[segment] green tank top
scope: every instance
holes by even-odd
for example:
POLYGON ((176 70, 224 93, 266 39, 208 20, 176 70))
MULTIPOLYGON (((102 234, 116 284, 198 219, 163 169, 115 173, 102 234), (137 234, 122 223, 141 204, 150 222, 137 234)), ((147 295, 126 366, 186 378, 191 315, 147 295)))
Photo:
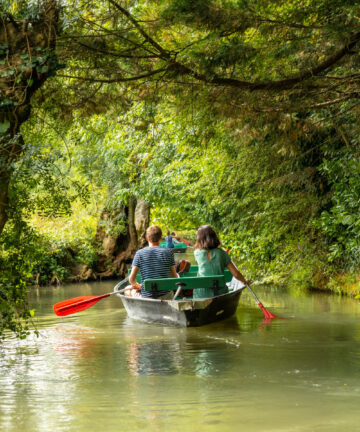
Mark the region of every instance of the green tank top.
MULTIPOLYGON (((224 275, 224 271, 227 266, 231 261, 231 259, 227 253, 223 250, 219 248, 209 250, 199 249, 195 249, 194 253, 195 259, 198 265, 198 276, 224 275), (208 252, 210 256, 208 258, 208 252)), ((214 294, 212 289, 204 288, 195 289, 193 294, 193 298, 213 297, 214 294)), ((220 290, 219 289, 219 294, 223 294, 229 291, 226 287, 220 290)))

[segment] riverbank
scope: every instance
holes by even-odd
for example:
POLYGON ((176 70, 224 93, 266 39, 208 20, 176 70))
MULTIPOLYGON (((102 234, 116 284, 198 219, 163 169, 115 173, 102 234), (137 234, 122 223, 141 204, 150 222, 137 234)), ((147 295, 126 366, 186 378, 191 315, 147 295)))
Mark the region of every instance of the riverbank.
MULTIPOLYGON (((93 281, 112 280, 117 280, 126 276, 126 274, 114 274, 111 270, 111 263, 109 266, 109 271, 99 272, 96 271, 96 250, 91 248, 88 244, 86 251, 86 256, 91 258, 91 262, 81 254, 76 255, 75 251, 66 247, 65 250, 58 249, 43 256, 41 263, 35 263, 36 273, 34 272, 29 282, 34 285, 42 286, 45 285, 57 285, 67 283, 77 283, 93 281)), ((344 295, 355 298, 360 298, 360 273, 325 274, 319 271, 315 272, 313 276, 308 279, 308 274, 304 272, 303 277, 300 277, 302 271, 298 270, 298 275, 293 274, 288 277, 282 273, 264 274, 250 274, 251 279, 265 285, 277 284, 288 287, 295 292, 305 291, 322 292, 326 292, 338 295, 344 295)), ((193 253, 193 248, 185 253, 176 254, 176 258, 181 259, 194 260, 193 253)), ((127 267, 132 263, 129 259, 127 267)), ((240 264, 238 267, 243 268, 240 264)))

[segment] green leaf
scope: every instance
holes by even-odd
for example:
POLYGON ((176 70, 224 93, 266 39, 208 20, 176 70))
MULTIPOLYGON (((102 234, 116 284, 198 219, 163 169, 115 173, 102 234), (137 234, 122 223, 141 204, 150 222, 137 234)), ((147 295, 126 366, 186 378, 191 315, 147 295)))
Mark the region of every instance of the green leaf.
POLYGON ((10 122, 7 120, 3 121, 5 122, 0 123, 0 133, 5 133, 10 127, 10 122))

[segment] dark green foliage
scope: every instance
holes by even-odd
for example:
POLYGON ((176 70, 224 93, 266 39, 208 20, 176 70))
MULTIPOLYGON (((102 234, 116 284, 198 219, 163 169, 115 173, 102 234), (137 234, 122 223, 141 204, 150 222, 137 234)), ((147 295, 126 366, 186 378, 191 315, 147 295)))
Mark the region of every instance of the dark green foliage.
POLYGON ((0 338, 4 336, 6 330, 10 330, 20 338, 24 338, 28 334, 29 328, 29 321, 35 312, 29 310, 27 300, 28 286, 26 282, 31 278, 34 260, 39 257, 39 246, 38 235, 23 222, 18 220, 11 224, 9 224, 1 236, 0 249, 0 338))
POLYGON ((343 149, 334 154, 329 153, 319 168, 323 174, 327 177, 331 187, 331 204, 328 209, 323 211, 315 223, 326 239, 329 250, 328 258, 330 262, 355 272, 359 268, 360 262, 360 221, 359 217, 360 211, 360 164, 359 151, 356 147, 351 149, 347 148, 343 149))

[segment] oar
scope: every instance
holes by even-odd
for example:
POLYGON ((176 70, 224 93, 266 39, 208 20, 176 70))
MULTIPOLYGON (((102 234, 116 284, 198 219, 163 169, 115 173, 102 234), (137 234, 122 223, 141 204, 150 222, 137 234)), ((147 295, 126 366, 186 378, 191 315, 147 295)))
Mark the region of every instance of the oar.
POLYGON ((82 296, 62 301, 54 305, 53 309, 56 315, 60 316, 64 316, 79 312, 91 307, 92 306, 102 299, 110 296, 114 294, 122 293, 131 288, 126 288, 116 291, 117 287, 127 282, 129 278, 127 278, 122 281, 116 285, 113 292, 97 296, 82 296))
POLYGON ((278 319, 280 318, 276 316, 266 309, 259 299, 258 298, 252 289, 251 289, 249 284, 246 284, 246 286, 249 290, 255 299, 258 305, 261 309, 263 313, 265 319, 278 319))

